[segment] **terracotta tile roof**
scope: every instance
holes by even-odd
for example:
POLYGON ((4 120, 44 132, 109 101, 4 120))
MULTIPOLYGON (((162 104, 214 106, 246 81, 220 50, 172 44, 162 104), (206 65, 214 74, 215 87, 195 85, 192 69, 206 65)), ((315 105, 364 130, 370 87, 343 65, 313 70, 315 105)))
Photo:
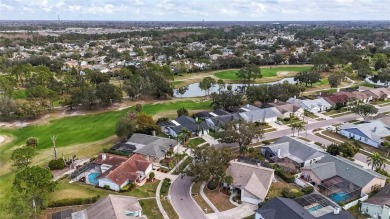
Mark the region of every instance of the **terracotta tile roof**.
POLYGON ((139 173, 136 172, 140 171, 145 172, 151 163, 146 160, 142 155, 136 154, 134 155, 133 155, 124 162, 117 166, 112 167, 101 175, 100 174, 99 178, 107 178, 111 180, 113 182, 119 185, 121 185, 128 180, 135 181, 138 177, 139 173))
POLYGON ((93 161, 93 163, 100 164, 107 164, 113 166, 118 166, 122 163, 126 161, 128 158, 124 156, 110 154, 106 154, 102 153, 103 154, 99 154, 97 158, 93 161), (106 157, 103 159, 104 155, 106 157))

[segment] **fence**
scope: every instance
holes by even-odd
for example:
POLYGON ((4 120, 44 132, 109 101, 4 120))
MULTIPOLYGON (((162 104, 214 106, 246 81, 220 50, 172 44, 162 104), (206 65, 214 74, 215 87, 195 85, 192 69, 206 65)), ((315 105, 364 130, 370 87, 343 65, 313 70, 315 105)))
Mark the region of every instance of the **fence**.
POLYGON ((347 204, 345 204, 343 208, 346 210, 358 204, 360 200, 361 201, 364 201, 368 199, 368 195, 367 194, 363 194, 365 195, 359 199, 358 199, 347 204))

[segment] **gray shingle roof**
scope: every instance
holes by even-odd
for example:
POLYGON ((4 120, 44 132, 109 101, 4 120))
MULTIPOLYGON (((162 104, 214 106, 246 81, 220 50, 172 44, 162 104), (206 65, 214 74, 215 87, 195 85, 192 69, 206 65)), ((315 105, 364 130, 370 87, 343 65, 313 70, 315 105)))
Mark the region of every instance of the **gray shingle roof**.
MULTIPOLYGON (((367 185, 370 181, 376 177, 382 179, 386 179, 386 177, 369 169, 364 169, 360 166, 354 163, 353 162, 341 157, 337 157, 329 155, 327 155, 324 157, 315 164, 313 165, 317 165, 320 163, 325 163, 334 162, 337 174, 337 175, 347 180, 360 187, 363 187, 367 185)), ((329 164, 327 167, 332 168, 329 164)))
POLYGON ((312 165, 308 168, 304 167, 301 168, 302 170, 307 169, 309 169, 313 171, 320 180, 324 180, 332 177, 337 175, 335 164, 334 162, 330 162, 326 163, 317 163, 312 165))
POLYGON ((382 137, 390 136, 390 131, 388 126, 382 122, 378 120, 372 120, 364 123, 358 124, 347 123, 341 126, 339 130, 349 130, 353 132, 353 129, 356 129, 365 135, 366 137, 371 139, 377 142, 380 142, 382 137))
POLYGON ((363 202, 377 205, 386 205, 390 207, 390 183, 384 187, 376 194, 367 200, 363 202))
POLYGON ((85 219, 89 218, 98 219, 108 219, 106 218, 115 219, 142 219, 145 217, 140 217, 126 216, 126 212, 133 212, 137 211, 142 210, 137 198, 133 197, 118 195, 114 195, 110 194, 101 199, 87 208, 85 210, 73 213, 72 217, 76 219, 85 219))
POLYGON ((266 108, 257 110, 255 111, 251 111, 239 113, 240 117, 247 121, 253 121, 251 122, 258 121, 262 121, 265 119, 270 118, 277 117, 277 115, 275 112, 274 106, 269 108, 266 108))
POLYGON ((281 152, 281 157, 287 157, 296 162, 299 163, 305 162, 305 161, 324 156, 326 153, 320 148, 314 145, 309 144, 298 139, 288 136, 284 136, 275 141, 275 143, 268 146, 265 146, 262 148, 271 150, 274 154, 275 155, 277 155, 278 148, 281 152))
POLYGON ((154 136, 136 133, 131 136, 131 137, 127 142, 126 144, 133 145, 135 145, 137 149, 133 151, 139 154, 152 156, 160 158, 164 156, 167 151, 172 147, 176 146, 178 143, 178 141, 174 139, 165 138, 154 136))
POLYGON ((277 197, 272 199, 265 204, 260 208, 254 211, 260 214, 265 218, 263 219, 285 219, 283 218, 292 219, 314 219, 316 218, 312 215, 306 210, 296 202, 294 200, 286 198, 277 197))

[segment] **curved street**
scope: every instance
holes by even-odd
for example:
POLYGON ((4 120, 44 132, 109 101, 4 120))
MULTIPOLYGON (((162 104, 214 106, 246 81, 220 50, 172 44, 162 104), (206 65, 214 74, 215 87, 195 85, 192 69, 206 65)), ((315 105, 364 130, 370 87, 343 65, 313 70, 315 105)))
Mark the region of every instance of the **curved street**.
POLYGON ((205 219, 207 218, 192 198, 190 193, 191 183, 192 185, 191 177, 185 176, 183 178, 179 177, 172 183, 171 188, 171 201, 174 208, 177 212, 180 218, 187 219, 205 219))

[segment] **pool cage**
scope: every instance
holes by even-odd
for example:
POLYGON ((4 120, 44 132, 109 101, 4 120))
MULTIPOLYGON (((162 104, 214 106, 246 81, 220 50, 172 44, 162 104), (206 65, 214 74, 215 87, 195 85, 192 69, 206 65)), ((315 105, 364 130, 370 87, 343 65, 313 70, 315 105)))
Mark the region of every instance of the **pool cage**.
POLYGON ((313 193, 311 194, 305 195, 294 200, 300 205, 305 208, 316 203, 322 206, 323 207, 331 206, 332 207, 337 207, 336 205, 327 199, 327 198, 320 194, 313 193))
POLYGON ((317 187, 319 188, 321 193, 328 197, 332 200, 338 203, 345 203, 351 201, 360 197, 362 188, 343 178, 339 176, 335 176, 328 179, 322 181, 322 183, 317 187))

